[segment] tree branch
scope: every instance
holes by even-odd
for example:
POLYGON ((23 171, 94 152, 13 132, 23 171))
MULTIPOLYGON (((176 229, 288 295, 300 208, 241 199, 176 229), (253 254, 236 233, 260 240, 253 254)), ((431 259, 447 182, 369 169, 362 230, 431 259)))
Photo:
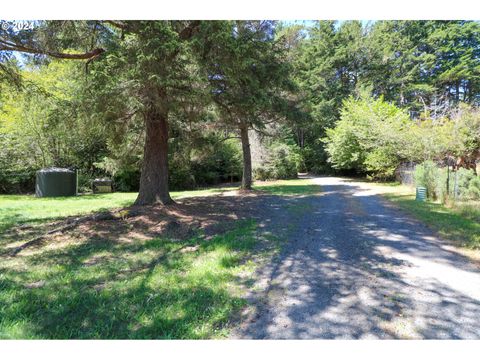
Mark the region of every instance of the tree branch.
POLYGON ((121 21, 107 20, 106 20, 102 22, 104 22, 109 24, 120 29, 125 30, 128 28, 128 25, 125 23, 121 21))
POLYGON ((86 60, 95 58, 102 54, 105 50, 101 48, 97 48, 85 53, 79 53, 73 54, 50 51, 26 46, 8 41, 0 39, 0 51, 16 51, 26 53, 47 55, 55 58, 77 60, 86 60))

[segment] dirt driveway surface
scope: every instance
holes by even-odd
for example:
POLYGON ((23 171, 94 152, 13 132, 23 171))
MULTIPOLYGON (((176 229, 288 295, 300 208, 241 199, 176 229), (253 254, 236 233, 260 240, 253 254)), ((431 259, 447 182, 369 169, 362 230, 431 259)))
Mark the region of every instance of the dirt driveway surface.
MULTIPOLYGON (((291 231, 265 224, 265 231, 286 234, 286 241, 281 252, 274 261, 260 271, 257 282, 250 296, 253 311, 245 315, 246 319, 233 333, 233 338, 312 339, 416 338, 421 339, 480 339, 480 268, 449 247, 425 226, 359 185, 338 178, 322 177, 313 180, 323 188, 319 196, 308 196, 294 200, 296 209, 304 209, 300 217, 282 215, 277 219, 288 225, 291 231)), ((290 206, 292 202, 286 201, 281 207, 290 206)))

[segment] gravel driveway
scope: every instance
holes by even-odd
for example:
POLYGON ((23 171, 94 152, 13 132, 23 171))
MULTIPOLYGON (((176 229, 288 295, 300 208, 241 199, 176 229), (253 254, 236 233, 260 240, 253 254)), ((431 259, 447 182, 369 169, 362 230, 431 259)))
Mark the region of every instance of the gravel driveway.
POLYGON ((281 252, 273 262, 262 268, 250 297, 253 311, 245 315, 246 320, 232 333, 234 338, 303 339, 362 339, 373 338, 460 339, 480 339, 480 269, 466 258, 453 251, 428 228, 357 184, 331 177, 320 177, 313 180, 322 187, 322 195, 294 199, 294 209, 305 209, 296 216, 282 217, 289 227, 266 229, 286 236, 286 241, 281 252))

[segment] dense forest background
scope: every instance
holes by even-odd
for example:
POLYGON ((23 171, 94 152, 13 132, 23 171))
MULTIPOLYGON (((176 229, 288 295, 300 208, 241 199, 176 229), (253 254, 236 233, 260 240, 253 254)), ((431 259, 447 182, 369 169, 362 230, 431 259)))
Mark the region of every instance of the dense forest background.
POLYGON ((480 154, 480 113, 477 109, 480 101, 480 23, 471 21, 320 21, 307 24, 264 21, 204 22, 197 34, 177 30, 172 22, 141 22, 101 24, 92 22, 39 22, 35 40, 30 33, 0 32, 0 193, 33 192, 35 171, 50 166, 78 168, 81 190, 89 190, 91 178, 111 176, 118 191, 138 191, 145 151, 146 126, 145 113, 156 114, 162 109, 165 96, 158 99, 150 95, 168 87, 168 156, 170 189, 185 189, 244 179, 249 174, 244 165, 252 161, 253 178, 264 180, 296 177, 297 172, 357 174, 379 179, 392 179, 398 166, 404 162, 446 164, 469 171, 465 178, 473 179, 480 154), (38 48, 61 48, 68 54, 79 48, 89 49, 99 41, 107 51, 87 60, 72 60, 38 48), (20 48, 32 41, 36 47, 20 48))

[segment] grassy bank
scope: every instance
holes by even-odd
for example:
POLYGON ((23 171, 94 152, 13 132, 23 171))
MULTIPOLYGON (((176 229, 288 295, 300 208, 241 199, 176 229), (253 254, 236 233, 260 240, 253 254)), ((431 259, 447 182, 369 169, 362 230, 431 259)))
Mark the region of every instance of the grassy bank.
POLYGON ((384 197, 393 202, 409 213, 435 230, 444 238, 450 240, 458 245, 476 249, 480 249, 480 202, 458 202, 445 205, 428 201, 429 202, 419 202, 415 200, 414 189, 396 184, 377 184, 376 187, 384 197))

